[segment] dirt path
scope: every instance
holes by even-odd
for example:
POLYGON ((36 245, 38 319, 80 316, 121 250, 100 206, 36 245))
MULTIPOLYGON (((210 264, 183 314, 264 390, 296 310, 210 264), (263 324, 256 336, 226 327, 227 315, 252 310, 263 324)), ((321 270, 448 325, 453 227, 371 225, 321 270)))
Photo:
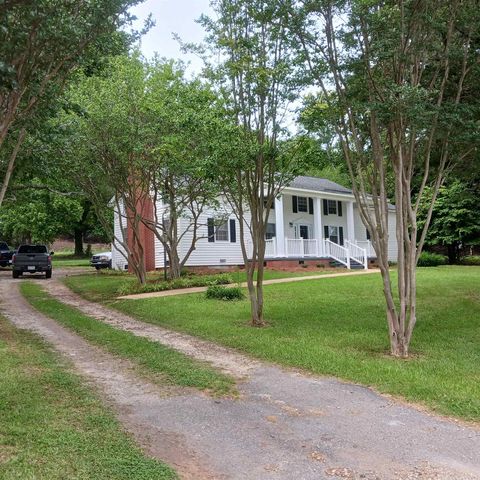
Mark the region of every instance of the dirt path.
MULTIPOLYGON (((216 399, 188 392, 166 394, 157 388, 134 377, 127 365, 95 349, 51 320, 33 311, 18 295, 17 282, 0 278, 0 295, 6 301, 2 308, 7 317, 18 326, 37 331, 70 359, 79 371, 97 385, 115 409, 125 426, 150 453, 164 459, 178 469, 183 478, 208 479, 324 480, 339 478, 377 480, 407 480, 411 479, 462 480, 480 479, 480 430, 429 415, 379 395, 364 387, 343 383, 336 380, 310 376, 266 365, 221 348, 205 352, 210 344, 182 334, 172 334, 153 326, 144 325, 149 337, 155 334, 158 341, 173 346, 178 341, 178 348, 198 358, 206 359, 207 352, 212 363, 245 378, 237 385, 241 393, 241 399, 216 399)), ((126 317, 67 293, 54 282, 41 282, 66 303, 76 303, 82 310, 118 327, 132 329, 132 333, 139 334, 142 324, 126 317)))
MULTIPOLYGON (((300 282, 304 281, 339 277, 346 276, 365 275, 379 273, 380 269, 371 269, 367 270, 357 270, 339 273, 324 274, 318 275, 308 275, 296 277, 282 278, 268 280, 264 280, 263 284, 268 285, 285 283, 300 282)), ((118 297, 118 299, 126 299, 133 300, 150 298, 161 297, 174 296, 188 294, 205 292, 208 287, 194 287, 190 288, 187 288, 137 294, 126 295, 118 297)), ((228 288, 238 286, 235 284, 231 284, 229 285, 224 285, 228 288)), ((241 287, 245 288, 248 286, 246 282, 240 284, 241 287)))

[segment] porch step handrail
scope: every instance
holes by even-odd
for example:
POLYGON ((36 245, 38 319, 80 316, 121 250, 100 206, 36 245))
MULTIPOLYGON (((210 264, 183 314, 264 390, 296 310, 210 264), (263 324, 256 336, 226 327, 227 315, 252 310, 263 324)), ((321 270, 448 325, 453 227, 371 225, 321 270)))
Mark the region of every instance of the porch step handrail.
POLYGON ((350 241, 346 239, 345 244, 346 248, 347 247, 350 259, 352 259, 359 264, 363 265, 363 269, 368 269, 368 264, 367 251, 350 241))
POLYGON ((346 248, 336 243, 335 243, 328 239, 324 239, 325 252, 326 256, 330 257, 340 263, 344 265, 350 270, 350 257, 348 248, 346 248))

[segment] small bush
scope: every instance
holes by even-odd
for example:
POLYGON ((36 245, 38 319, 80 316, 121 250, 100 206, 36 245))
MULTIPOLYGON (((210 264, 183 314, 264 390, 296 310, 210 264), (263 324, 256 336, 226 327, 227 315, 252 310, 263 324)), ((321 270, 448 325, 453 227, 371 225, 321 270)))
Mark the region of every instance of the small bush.
POLYGON ((244 298, 244 295, 240 287, 227 288, 223 286, 213 285, 214 286, 209 286, 206 292, 206 298, 210 299, 214 299, 230 301, 235 300, 240 300, 244 298))
POLYGON ((473 255, 471 256, 466 256, 461 259, 460 263, 463 265, 467 265, 480 266, 480 256, 478 255, 473 255))
POLYGON ((441 265, 445 265, 447 262, 447 258, 443 255, 438 254, 429 252, 422 252, 419 259, 418 264, 419 267, 433 267, 441 265))
POLYGON ((141 285, 129 282, 121 286, 117 292, 120 295, 157 292, 176 289, 199 287, 215 285, 223 285, 233 283, 232 277, 228 274, 209 275, 203 275, 183 277, 169 281, 157 281, 141 285))

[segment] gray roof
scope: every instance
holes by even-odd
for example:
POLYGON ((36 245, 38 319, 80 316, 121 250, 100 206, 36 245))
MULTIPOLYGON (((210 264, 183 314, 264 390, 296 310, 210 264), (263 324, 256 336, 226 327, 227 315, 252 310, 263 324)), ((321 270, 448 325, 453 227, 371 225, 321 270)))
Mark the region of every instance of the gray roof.
POLYGON ((296 188, 314 191, 325 192, 339 193, 348 194, 352 194, 352 190, 342 186, 336 183, 326 179, 316 177, 306 176, 297 176, 289 186, 291 188, 296 188))

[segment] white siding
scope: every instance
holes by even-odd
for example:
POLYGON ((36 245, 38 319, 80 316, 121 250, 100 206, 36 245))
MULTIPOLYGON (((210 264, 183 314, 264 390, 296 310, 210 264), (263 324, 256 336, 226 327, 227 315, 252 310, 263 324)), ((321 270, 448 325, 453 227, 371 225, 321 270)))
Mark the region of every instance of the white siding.
MULTIPOLYGON (((284 213, 285 235, 288 238, 295 238, 295 225, 309 225, 312 229, 312 233, 313 239, 315 234, 314 223, 314 214, 306 212, 293 213, 293 204, 292 195, 286 194, 284 196, 284 213)), ((342 216, 338 216, 338 209, 336 214, 331 214, 325 215, 323 207, 323 196, 322 198, 321 214, 322 218, 322 239, 324 234, 323 226, 332 226, 343 227, 344 235, 345 239, 347 239, 347 202, 342 200, 342 216)), ((297 196, 304 196, 303 193, 297 196)), ((334 200, 338 201, 338 199, 330 198, 334 200)))
MULTIPOLYGON (((229 215, 228 221, 229 229, 229 241, 219 241, 209 242, 207 236, 208 232, 208 228, 207 224, 208 218, 215 218, 217 214, 212 209, 202 214, 199 220, 200 226, 198 232, 199 239, 196 244, 196 248, 191 254, 186 264, 188 266, 206 266, 241 265, 244 263, 241 248, 239 233, 240 229, 238 220, 233 214, 229 215), (234 243, 230 241, 230 219, 235 220, 236 240, 234 243)), ((182 239, 181 257, 183 258, 187 252, 191 244, 193 232, 189 230, 182 239)), ((183 222, 184 229, 190 224, 186 218, 183 222)))
POLYGON ((396 215, 395 211, 389 211, 388 220, 389 237, 388 242, 388 260, 392 262, 396 262, 398 257, 398 244, 396 236, 396 215))
MULTIPOLYGON (((398 248, 397 250, 396 227, 396 216, 394 210, 389 210, 388 219, 388 260, 393 262, 397 262, 398 248)), ((366 232, 366 228, 363 223, 359 214, 357 206, 355 204, 354 209, 355 235, 356 240, 363 241, 367 240, 366 232)))

